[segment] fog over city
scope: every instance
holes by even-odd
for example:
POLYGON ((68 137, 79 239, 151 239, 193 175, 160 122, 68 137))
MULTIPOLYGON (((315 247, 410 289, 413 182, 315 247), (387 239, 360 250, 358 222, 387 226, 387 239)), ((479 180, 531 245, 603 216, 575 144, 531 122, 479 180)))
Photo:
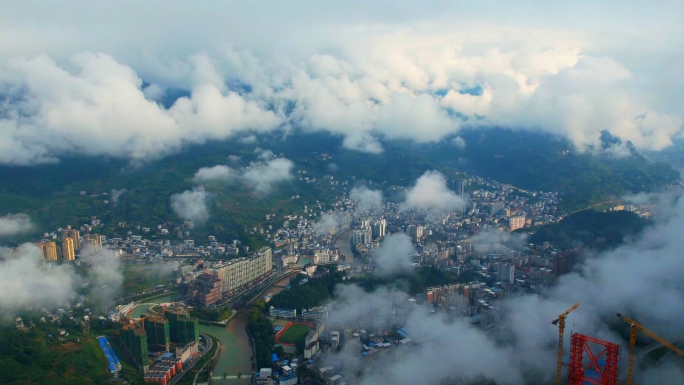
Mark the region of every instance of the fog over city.
MULTIPOLYGON (((404 293, 382 288, 369 293, 355 286, 339 286, 336 299, 331 304, 330 319, 352 322, 366 316, 385 326, 403 322, 412 339, 420 342, 419 347, 380 357, 370 365, 357 360, 358 349, 350 348, 327 357, 328 362, 344 362, 349 377, 361 369, 361 384, 374 384, 381 380, 399 384, 438 383, 443 380, 475 380, 481 377, 496 380, 498 384, 524 384, 526 380, 539 378, 549 381, 554 378, 558 330, 551 322, 562 312, 578 301, 581 306, 568 317, 565 338, 566 348, 570 342, 570 330, 610 341, 622 341, 621 365, 626 365, 629 348, 625 325, 615 315, 620 312, 649 326, 650 330, 671 341, 681 341, 680 321, 684 315, 684 285, 680 278, 684 273, 684 260, 680 255, 684 244, 680 235, 684 228, 684 204, 681 200, 673 204, 665 204, 662 208, 672 214, 662 216, 634 242, 589 258, 571 273, 561 277, 555 286, 543 295, 518 295, 507 299, 503 313, 505 328, 494 333, 487 333, 471 325, 467 317, 448 321, 443 313, 430 314, 426 307, 411 308, 404 293), (371 315, 402 304, 406 312, 397 311, 397 317, 375 317, 371 315)), ((641 383, 655 385, 676 375, 678 369, 666 366, 641 373, 641 383)), ((380 249, 403 244, 392 239, 407 235, 399 234, 387 237, 380 249)), ((396 267, 401 266, 401 258, 408 250, 394 250, 396 267)))

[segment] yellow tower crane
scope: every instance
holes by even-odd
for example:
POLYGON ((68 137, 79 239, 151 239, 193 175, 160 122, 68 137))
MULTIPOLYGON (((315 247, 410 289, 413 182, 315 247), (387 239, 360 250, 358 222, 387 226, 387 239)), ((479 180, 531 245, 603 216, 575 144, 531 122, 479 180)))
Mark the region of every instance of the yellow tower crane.
POLYGON ((632 385, 633 372, 634 354, 637 332, 640 331, 644 332, 645 334, 659 342, 664 346, 670 349, 684 358, 684 352, 662 338, 658 336, 633 320, 618 313, 617 316, 624 321, 630 324, 630 349, 628 365, 628 375, 626 385, 632 385))
POLYGON ((563 340, 564 336, 565 320, 568 314, 580 306, 578 302, 570 308, 561 314, 559 316, 556 320, 552 321, 552 325, 558 325, 559 329, 559 340, 558 353, 557 368, 556 385, 560 385, 561 383, 562 360, 563 352, 563 340))

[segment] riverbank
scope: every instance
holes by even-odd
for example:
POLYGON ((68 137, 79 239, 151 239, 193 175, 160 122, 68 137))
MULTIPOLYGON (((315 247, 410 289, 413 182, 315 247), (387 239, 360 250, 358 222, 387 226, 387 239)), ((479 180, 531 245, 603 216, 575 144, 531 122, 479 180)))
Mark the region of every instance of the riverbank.
POLYGON ((347 229, 340 233, 335 236, 335 242, 340 253, 344 258, 344 263, 354 264, 354 255, 351 246, 350 239, 353 233, 353 229, 347 229))
MULTIPOLYGON (((251 385, 252 370, 253 344, 246 331, 247 317, 246 313, 235 312, 230 318, 226 320, 226 324, 214 323, 208 324, 212 321, 200 321, 200 333, 211 335, 218 339, 217 357, 213 366, 211 383, 221 385, 251 385)), ((160 303, 169 302, 177 296, 177 292, 173 292, 146 298, 143 303, 133 308, 133 317, 139 317, 151 307, 160 303)), ((290 284, 290 276, 298 272, 292 272, 292 274, 280 279, 263 289, 250 296, 249 303, 268 294, 276 294, 285 289, 290 284)))
MULTIPOLYGON (((221 385, 249 385, 252 381, 253 344, 247 333, 246 329, 248 313, 236 312, 225 326, 209 325, 200 325, 201 331, 215 336, 219 339, 221 346, 218 359, 214 366, 211 383, 221 385)), ((251 302, 271 293, 276 294, 283 290, 289 285, 290 277, 288 276, 273 283, 264 289, 257 292, 248 302, 251 302)))

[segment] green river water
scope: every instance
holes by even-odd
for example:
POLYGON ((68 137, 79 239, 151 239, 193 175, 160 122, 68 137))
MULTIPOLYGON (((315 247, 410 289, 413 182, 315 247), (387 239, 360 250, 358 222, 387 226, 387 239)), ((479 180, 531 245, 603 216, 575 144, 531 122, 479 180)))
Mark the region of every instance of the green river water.
MULTIPOLYGON (((248 314, 238 312, 226 326, 200 325, 200 331, 211 335, 217 338, 220 344, 219 358, 214 368, 212 376, 212 384, 229 385, 247 385, 251 383, 251 362, 252 354, 251 343, 245 329, 248 314), (242 377, 237 379, 239 373, 242 377)), ((179 297, 177 292, 145 301, 134 309, 132 315, 137 318, 147 311, 152 305, 171 301, 179 297)), ((266 290, 263 295, 270 293, 276 294, 289 284, 289 278, 278 282, 266 290)))

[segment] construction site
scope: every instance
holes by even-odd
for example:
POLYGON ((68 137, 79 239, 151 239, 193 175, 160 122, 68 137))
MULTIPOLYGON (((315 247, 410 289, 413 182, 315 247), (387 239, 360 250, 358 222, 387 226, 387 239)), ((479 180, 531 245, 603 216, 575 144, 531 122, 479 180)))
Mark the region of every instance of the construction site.
MULTIPOLYGON (((195 318, 191 318, 185 310, 179 309, 169 309, 163 308, 161 314, 156 314, 135 319, 129 311, 128 317, 121 317, 120 328, 120 333, 122 344, 135 363, 144 374, 159 369, 161 360, 177 359, 184 363, 198 352, 199 340, 199 321, 195 318)), ((159 380, 150 382, 161 382, 160 376, 148 376, 159 380)), ((171 370, 175 376, 175 369, 171 370)))
POLYGON ((656 342, 641 349, 639 356, 643 359, 647 354, 657 349, 668 349, 668 353, 661 357, 676 356, 683 370, 681 375, 684 379, 684 351, 652 332, 642 325, 630 318, 618 313, 617 317, 629 325, 629 348, 626 366, 620 367, 620 345, 616 343, 599 339, 578 333, 572 333, 569 360, 564 359, 564 352, 563 343, 566 318, 581 305, 577 303, 557 317, 551 324, 558 326, 559 334, 556 380, 555 385, 567 384, 572 385, 637 385, 636 376, 638 369, 635 365, 636 350, 638 331, 656 342))

